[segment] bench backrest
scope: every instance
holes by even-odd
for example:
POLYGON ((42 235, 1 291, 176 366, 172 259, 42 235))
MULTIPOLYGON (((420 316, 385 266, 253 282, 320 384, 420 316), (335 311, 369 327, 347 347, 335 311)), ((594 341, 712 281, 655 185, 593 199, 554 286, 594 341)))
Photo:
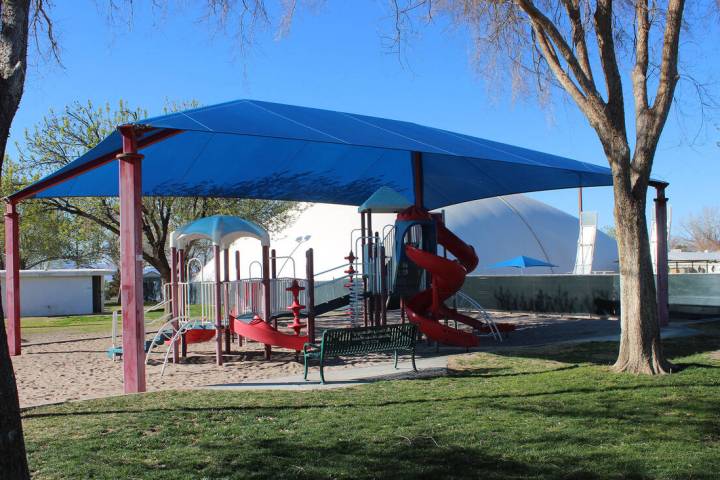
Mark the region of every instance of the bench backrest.
POLYGON ((334 356, 360 354, 387 351, 413 349, 417 336, 417 325, 410 323, 383 326, 325 330, 322 337, 322 347, 325 356, 334 356))

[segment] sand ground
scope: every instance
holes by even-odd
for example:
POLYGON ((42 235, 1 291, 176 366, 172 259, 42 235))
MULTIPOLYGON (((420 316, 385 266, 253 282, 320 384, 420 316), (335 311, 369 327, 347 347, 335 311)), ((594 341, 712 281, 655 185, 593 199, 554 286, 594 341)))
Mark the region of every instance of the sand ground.
MULTIPOLYGON (((112 362, 105 353, 111 342, 109 335, 100 337, 96 334, 44 333, 23 335, 23 355, 13 358, 21 406, 28 407, 59 402, 104 397, 123 394, 122 361, 112 362)), ((190 389, 198 386, 241 382, 245 380, 288 376, 303 372, 302 359, 296 360, 294 352, 275 350, 270 361, 265 361, 261 344, 247 341, 242 347, 234 343, 232 354, 226 355, 223 367, 215 366, 214 341, 190 345, 188 357, 179 365, 168 364, 162 377, 160 376, 165 349, 161 348, 151 355, 147 367, 147 391, 178 389, 190 389)), ((617 321, 528 314, 511 314, 494 312, 499 321, 516 323, 520 330, 510 334, 507 345, 544 343, 550 340, 562 340, 560 332, 568 329, 581 332, 596 333, 600 330, 613 331, 617 329, 617 321), (542 334, 542 328, 552 333, 552 338, 542 334)), ((329 369, 350 368, 359 365, 365 366, 390 361, 389 355, 372 355, 365 357, 349 357, 333 364, 329 369)), ((316 324, 318 331, 348 325, 345 317, 319 317, 316 324)), ((433 354, 435 347, 423 343, 418 350, 425 354, 433 354)), ((483 342, 484 348, 493 348, 495 341, 488 339, 483 342)), ((390 315, 389 321, 397 321, 397 315, 390 315)), ((457 353, 465 353, 461 348, 457 353)))

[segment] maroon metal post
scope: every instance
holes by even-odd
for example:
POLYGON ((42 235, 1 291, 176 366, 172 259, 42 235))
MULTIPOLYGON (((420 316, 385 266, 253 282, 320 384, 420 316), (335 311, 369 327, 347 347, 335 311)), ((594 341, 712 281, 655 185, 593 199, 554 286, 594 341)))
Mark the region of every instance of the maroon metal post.
MULTIPOLYGON (((171 305, 172 325, 175 332, 178 330, 179 326, 178 315, 179 317, 179 304, 178 265, 178 253, 176 247, 170 247, 171 267, 171 305)), ((173 363, 179 363, 180 347, 180 342, 176 339, 173 346, 173 363)))
POLYGON ((307 306, 306 310, 307 314, 308 336, 310 344, 315 342, 315 291, 314 268, 314 253, 312 248, 309 248, 306 252, 306 275, 307 283, 306 300, 307 306))
POLYGON ((655 184, 656 192, 655 206, 657 249, 655 253, 656 263, 657 285, 658 320, 659 326, 667 326, 669 323, 669 282, 668 249, 667 240, 668 236, 667 227, 667 205, 668 199, 665 195, 666 184, 655 184))
MULTIPOLYGON (((277 278, 276 263, 276 250, 272 249, 270 254, 271 274, 271 279, 274 280, 277 278)), ((278 322, 277 318, 275 318, 272 323, 275 329, 279 328, 278 327, 278 322)))
POLYGON ((373 326, 376 325, 375 316, 375 301, 374 294, 369 296, 368 295, 368 290, 367 286, 371 279, 366 279, 365 265, 371 265, 374 260, 372 234, 373 236, 372 221, 372 212, 369 208, 367 211, 367 247, 368 255, 366 261, 368 262, 363 265, 363 271, 364 285, 364 295, 367 299, 366 308, 366 312, 369 312, 369 325, 373 326))
POLYGON ((143 280, 142 235, 142 156, 138 153, 134 126, 126 125, 118 128, 122 137, 122 153, 116 156, 119 162, 120 241, 121 296, 123 324, 123 357, 124 389, 125 393, 146 392, 144 341, 143 280))
POLYGON ((578 187, 578 208, 579 218, 582 213, 583 211, 583 191, 582 187, 578 187))
MULTIPOLYGON (((236 289, 236 305, 237 312, 238 316, 240 312, 240 278, 241 280, 240 254, 239 250, 235 252, 235 271, 237 284, 236 289)), ((243 345, 243 337, 238 334, 238 345, 241 346, 243 345)))
POLYGON ((5 222, 6 286, 6 293, 5 316, 9 353, 12 357, 21 354, 20 296, 19 245, 19 218, 15 202, 6 202, 5 222))
MULTIPOLYGON (((271 310, 270 287, 270 275, 269 246, 262 246, 262 265, 263 269, 262 274, 263 296, 263 316, 265 321, 270 325, 271 310)), ((272 352, 271 345, 267 344, 265 346, 265 356, 267 360, 270 360, 272 352)))
POLYGON ((216 363, 219 367, 223 364, 222 351, 222 335, 223 331, 222 320, 221 291, 221 271, 220 273, 221 261, 220 259, 221 253, 219 245, 213 245, 213 251, 215 271, 214 281, 215 311, 216 346, 216 363))
MULTIPOLYGON (((185 249, 179 249, 178 254, 178 276, 180 283, 184 283, 188 280, 186 278, 185 259, 185 249)), ((184 359, 187 355, 187 343, 184 335, 181 335, 181 355, 184 359)), ((185 305, 182 306, 183 311, 183 315, 189 315, 189 312, 184 312, 185 305)), ((178 306, 179 310, 180 308, 179 304, 178 306)))
POLYGON ((228 248, 222 249, 223 257, 223 306, 224 310, 223 313, 224 319, 227 319, 227 325, 225 328, 225 353, 229 354, 231 350, 232 324, 230 321, 229 302, 230 304, 229 291, 229 252, 228 248))
POLYGON ((381 296, 381 319, 382 325, 387 325, 387 306, 388 292, 387 273, 386 256, 384 244, 380 249, 380 254, 381 296))
MULTIPOLYGON (((358 253, 362 260, 363 265, 367 264, 366 263, 366 239, 368 235, 366 231, 366 212, 361 212, 361 249, 358 253)), ((363 287, 363 297, 362 301, 363 307, 363 312, 364 326, 367 327, 368 325, 368 299, 366 294, 367 290, 367 278, 363 275, 362 281, 363 287)), ((351 244, 351 248, 355 248, 355 246, 351 244)))

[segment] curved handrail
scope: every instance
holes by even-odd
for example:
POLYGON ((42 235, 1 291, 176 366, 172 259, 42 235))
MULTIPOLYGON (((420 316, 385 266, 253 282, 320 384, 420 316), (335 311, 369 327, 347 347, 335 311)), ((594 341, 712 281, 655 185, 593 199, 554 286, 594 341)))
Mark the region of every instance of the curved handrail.
POLYGON ((471 308, 479 312, 481 321, 487 325, 490 330, 492 336, 498 341, 503 342, 503 337, 491 315, 484 309, 481 304, 465 293, 461 291, 455 293, 455 297, 460 299, 470 305, 471 308))

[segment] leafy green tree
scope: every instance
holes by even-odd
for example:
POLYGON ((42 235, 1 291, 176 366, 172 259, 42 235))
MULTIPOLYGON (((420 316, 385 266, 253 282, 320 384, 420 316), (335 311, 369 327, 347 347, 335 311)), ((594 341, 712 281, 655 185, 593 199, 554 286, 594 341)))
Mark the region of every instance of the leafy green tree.
MULTIPOLYGON (((59 169, 98 144, 106 136, 116 129, 117 125, 138 120, 149 116, 145 110, 131 108, 122 100, 115 108, 108 104, 97 108, 89 101, 85 103, 75 102, 60 112, 52 110, 33 128, 25 132, 25 142, 18 145, 20 167, 26 175, 43 175, 59 169)), ((217 214, 228 214, 237 215, 258 223, 271 232, 278 231, 292 221, 299 208, 298 203, 290 202, 243 199, 176 197, 145 197, 143 201, 143 255, 145 262, 158 270, 164 282, 169 282, 170 271, 168 249, 169 233, 185 223, 196 218, 217 214)), ((78 222, 90 222, 112 235, 119 235, 119 211, 117 198, 54 198, 40 201, 44 208, 66 215, 78 222)), ((193 101, 166 106, 165 113, 195 107, 198 102, 193 101)), ((108 244, 108 256, 113 257, 112 253, 108 244)))
MULTIPOLYGON (((18 208, 21 219, 20 230, 20 269, 32 269, 44 266, 53 261, 70 262, 79 267, 88 267, 97 262, 106 258, 107 246, 110 239, 104 231, 91 222, 81 218, 76 218, 50 207, 42 202, 34 200, 22 203, 18 208)), ((0 195, 5 196, 16 191, 35 179, 20 175, 16 164, 7 158, 4 160, 5 167, 0 184, 0 195)), ((0 244, 4 244, 4 222, 0 227, 0 244)), ((0 264, 4 269, 4 256, 0 264)))

